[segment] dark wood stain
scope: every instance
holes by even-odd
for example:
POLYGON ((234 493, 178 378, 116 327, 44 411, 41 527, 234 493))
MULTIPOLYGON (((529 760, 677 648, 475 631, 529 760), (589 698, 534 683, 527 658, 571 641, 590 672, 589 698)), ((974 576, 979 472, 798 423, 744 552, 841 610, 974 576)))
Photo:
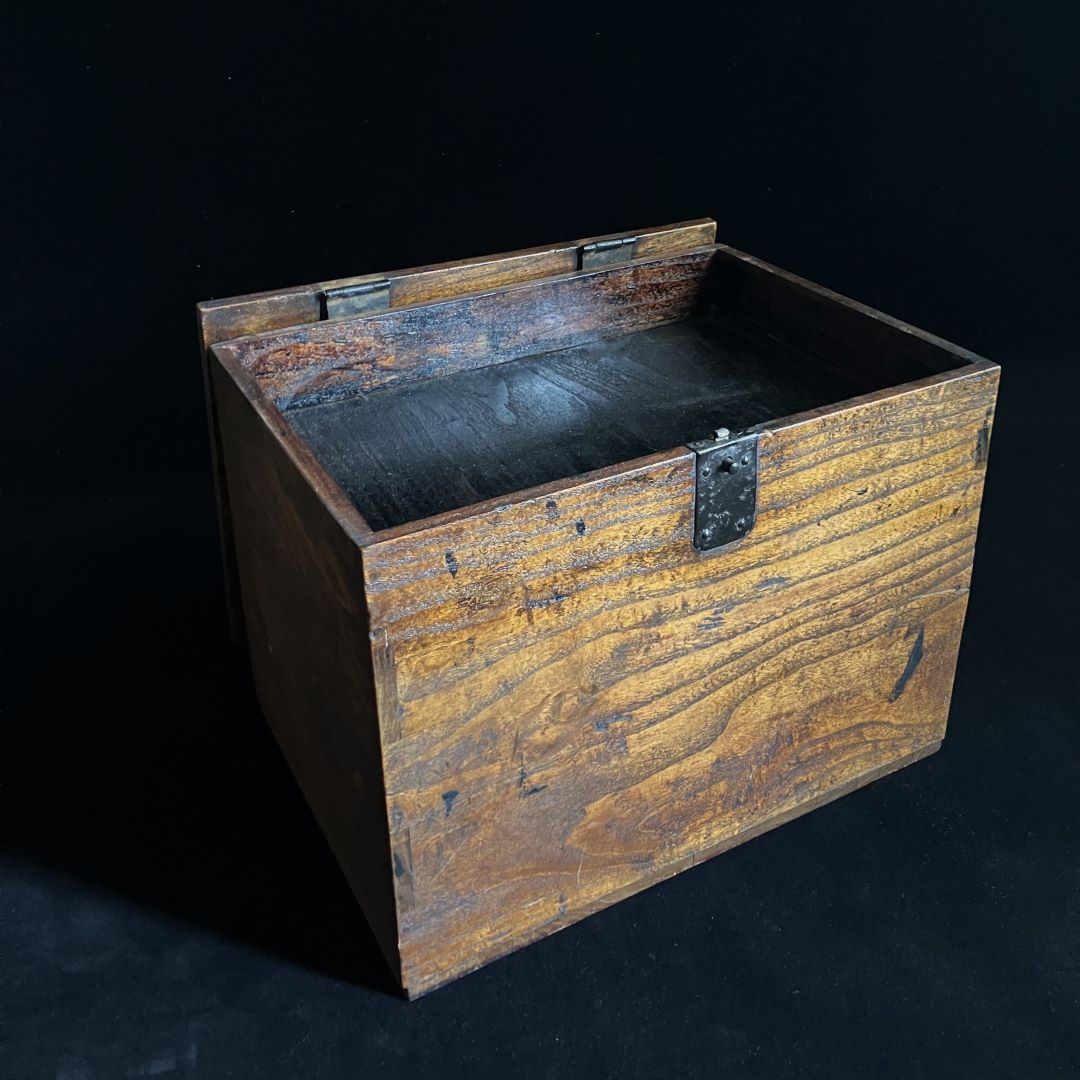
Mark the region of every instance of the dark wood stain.
POLYGON ((346 531, 335 510, 349 520, 353 508, 316 493, 312 479, 320 472, 315 462, 281 440, 279 431, 265 423, 257 393, 240 371, 213 360, 210 371, 220 418, 222 463, 227 471, 239 573, 253 673, 260 705, 326 837, 342 859, 343 869, 393 970, 399 971, 397 944, 397 895, 387 873, 391 864, 376 696, 378 658, 392 671, 391 646, 375 653, 367 619, 361 565, 356 544, 359 533, 346 531))
MULTIPOLYGON (((868 389, 812 367, 802 355, 714 314, 559 351, 507 361, 428 380, 400 382, 364 394, 288 410, 285 415, 374 529, 389 527, 711 436, 720 425, 735 430, 834 401, 868 389)), ((574 527, 583 536, 586 522, 579 520, 574 527)))
POLYGON ((910 652, 904 669, 889 696, 890 703, 897 701, 907 686, 910 680, 915 673, 923 657, 924 653, 925 627, 920 626, 917 632, 915 640, 910 652))
MULTIPOLYGON (((242 644, 245 638, 235 542, 226 471, 223 460, 218 413, 210 367, 210 350, 214 345, 242 337, 280 331, 320 320, 323 289, 388 277, 390 308, 442 300, 572 272, 578 267, 581 247, 606 237, 591 237, 580 240, 402 270, 383 275, 378 273, 199 303, 196 310, 210 438, 213 478, 219 513, 220 540, 224 567, 230 635, 236 645, 242 644)), ((716 226, 712 219, 704 218, 638 231, 635 252, 642 257, 656 258, 714 243, 716 226)))

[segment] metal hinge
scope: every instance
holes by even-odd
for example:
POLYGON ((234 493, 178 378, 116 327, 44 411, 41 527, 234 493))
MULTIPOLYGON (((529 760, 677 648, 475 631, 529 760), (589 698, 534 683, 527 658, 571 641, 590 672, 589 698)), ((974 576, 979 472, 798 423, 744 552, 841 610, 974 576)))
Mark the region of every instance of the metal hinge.
POLYGON ((579 268, 585 270, 628 261, 634 258, 635 246, 638 240, 637 235, 596 241, 582 246, 579 250, 579 268))
POLYGON ((341 286, 323 290, 320 297, 321 315, 322 320, 341 318, 358 315, 364 315, 386 310, 390 307, 390 279, 382 279, 341 286))
POLYGON ((696 469, 694 545, 698 550, 708 550, 728 544, 745 536, 755 524, 757 496, 758 432, 733 435, 724 427, 716 431, 714 439, 690 443, 688 447, 696 453, 696 469))

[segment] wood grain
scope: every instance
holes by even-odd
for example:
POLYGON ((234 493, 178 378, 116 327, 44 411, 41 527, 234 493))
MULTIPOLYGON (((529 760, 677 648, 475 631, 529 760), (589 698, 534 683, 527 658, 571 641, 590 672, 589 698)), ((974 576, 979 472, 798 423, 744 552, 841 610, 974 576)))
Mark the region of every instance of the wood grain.
MULTIPOLYGON (((376 272, 291 288, 203 302, 196 306, 202 350, 226 340, 317 322, 321 319, 320 298, 323 290, 388 278, 390 283, 389 296, 391 308, 434 301, 576 271, 583 245, 627 234, 622 233, 384 273, 376 272)), ((713 220, 705 218, 641 230, 635 250, 636 257, 657 257, 714 243, 716 226, 713 220)))
POLYGON ((744 541, 705 555, 692 549, 693 454, 674 450, 611 473, 398 535, 374 534, 364 546, 364 571, 371 623, 381 657, 377 679, 404 981, 411 994, 429 989, 896 764, 928 752, 942 739, 968 587, 997 369, 984 363, 763 429, 757 526, 744 541))
POLYGON ((765 420, 845 399, 863 389, 808 367, 801 355, 762 335, 746 335, 738 324, 702 317, 433 379, 405 381, 373 392, 288 411, 287 418, 375 530, 588 472, 712 435, 721 424, 737 431, 765 420))
POLYGON ((281 408, 318 403, 407 380, 437 377, 528 355, 571 347, 604 336, 620 335, 687 318, 695 306, 714 251, 706 248, 656 259, 517 285, 511 288, 395 310, 380 314, 237 340, 223 346, 281 408))
MULTIPOLYGON (((219 533, 225 577, 227 609, 230 637, 237 646, 244 641, 244 621, 236 564, 236 554, 229 492, 222 459, 221 434, 209 364, 210 346, 235 338, 269 332, 319 321, 322 313, 321 296, 325 289, 389 277, 389 301, 391 308, 434 301, 575 271, 583 245, 610 237, 593 237, 582 240, 397 271, 387 274, 374 273, 291 288, 203 302, 195 307, 210 438, 212 471, 219 516, 219 533)), ((641 230, 635 249, 639 256, 663 256, 715 242, 716 222, 705 218, 641 230)))

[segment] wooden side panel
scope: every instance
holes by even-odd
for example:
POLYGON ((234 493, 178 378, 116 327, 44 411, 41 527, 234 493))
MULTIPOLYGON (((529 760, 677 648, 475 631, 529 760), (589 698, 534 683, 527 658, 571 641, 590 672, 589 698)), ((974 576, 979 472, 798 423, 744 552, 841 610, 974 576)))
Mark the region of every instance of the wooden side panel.
POLYGON ((273 418, 211 353, 211 376, 220 419, 223 461, 230 494, 239 577, 256 688, 262 710, 353 889, 394 972, 398 973, 397 940, 385 794, 360 550, 334 512, 336 492, 319 491, 318 471, 303 468, 302 448, 292 455, 269 425, 273 418))
POLYGON ((725 245, 718 245, 711 269, 708 291, 723 310, 813 357, 814 363, 858 384, 865 384, 868 369, 879 386, 898 385, 967 364, 982 362, 982 358, 951 343, 844 296, 725 245))
POLYGON ((373 536, 364 559, 372 629, 379 648, 379 681, 388 805, 393 831, 403 981, 412 995, 433 987, 936 748, 944 730, 969 581, 998 369, 986 363, 792 420, 761 436, 758 523, 745 541, 704 555, 692 549, 693 455, 679 450, 471 515, 460 511, 427 528, 373 536))
POLYGON ((638 262, 526 284, 507 289, 350 320, 331 322, 232 342, 229 346, 245 370, 280 407, 313 403, 409 379, 430 378, 530 354, 569 347, 605 335, 619 335, 687 318, 697 301, 714 249, 707 248, 643 263, 638 262))
POLYGON ((205 404, 210 445, 210 461, 213 485, 218 514, 218 532, 222 563, 228 633, 234 647, 242 646, 245 639, 243 608, 236 562, 235 536, 232 519, 232 511, 223 459, 221 424, 211 369, 209 352, 204 347, 201 356, 205 404))

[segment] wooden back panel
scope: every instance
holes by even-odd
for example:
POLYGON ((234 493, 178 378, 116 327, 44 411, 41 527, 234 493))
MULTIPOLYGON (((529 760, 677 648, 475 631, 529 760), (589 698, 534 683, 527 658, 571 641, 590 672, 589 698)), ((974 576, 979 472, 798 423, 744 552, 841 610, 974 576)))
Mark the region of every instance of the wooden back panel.
MULTIPOLYGON (((598 237, 386 273, 373 273, 292 288, 204 302, 196 306, 202 349, 227 340, 320 321, 322 314, 321 296, 328 289, 388 279, 390 308, 440 300, 577 271, 584 246, 627 234, 598 237)), ((714 243, 717 224, 706 218, 635 232, 634 257, 658 257, 714 243)))
POLYGON ((697 302, 714 250, 706 248, 661 258, 516 285, 510 288, 348 320, 240 339, 215 348, 228 351, 282 409, 364 392, 404 380, 428 379, 535 353, 554 351, 605 336, 624 334, 687 318, 697 302))

